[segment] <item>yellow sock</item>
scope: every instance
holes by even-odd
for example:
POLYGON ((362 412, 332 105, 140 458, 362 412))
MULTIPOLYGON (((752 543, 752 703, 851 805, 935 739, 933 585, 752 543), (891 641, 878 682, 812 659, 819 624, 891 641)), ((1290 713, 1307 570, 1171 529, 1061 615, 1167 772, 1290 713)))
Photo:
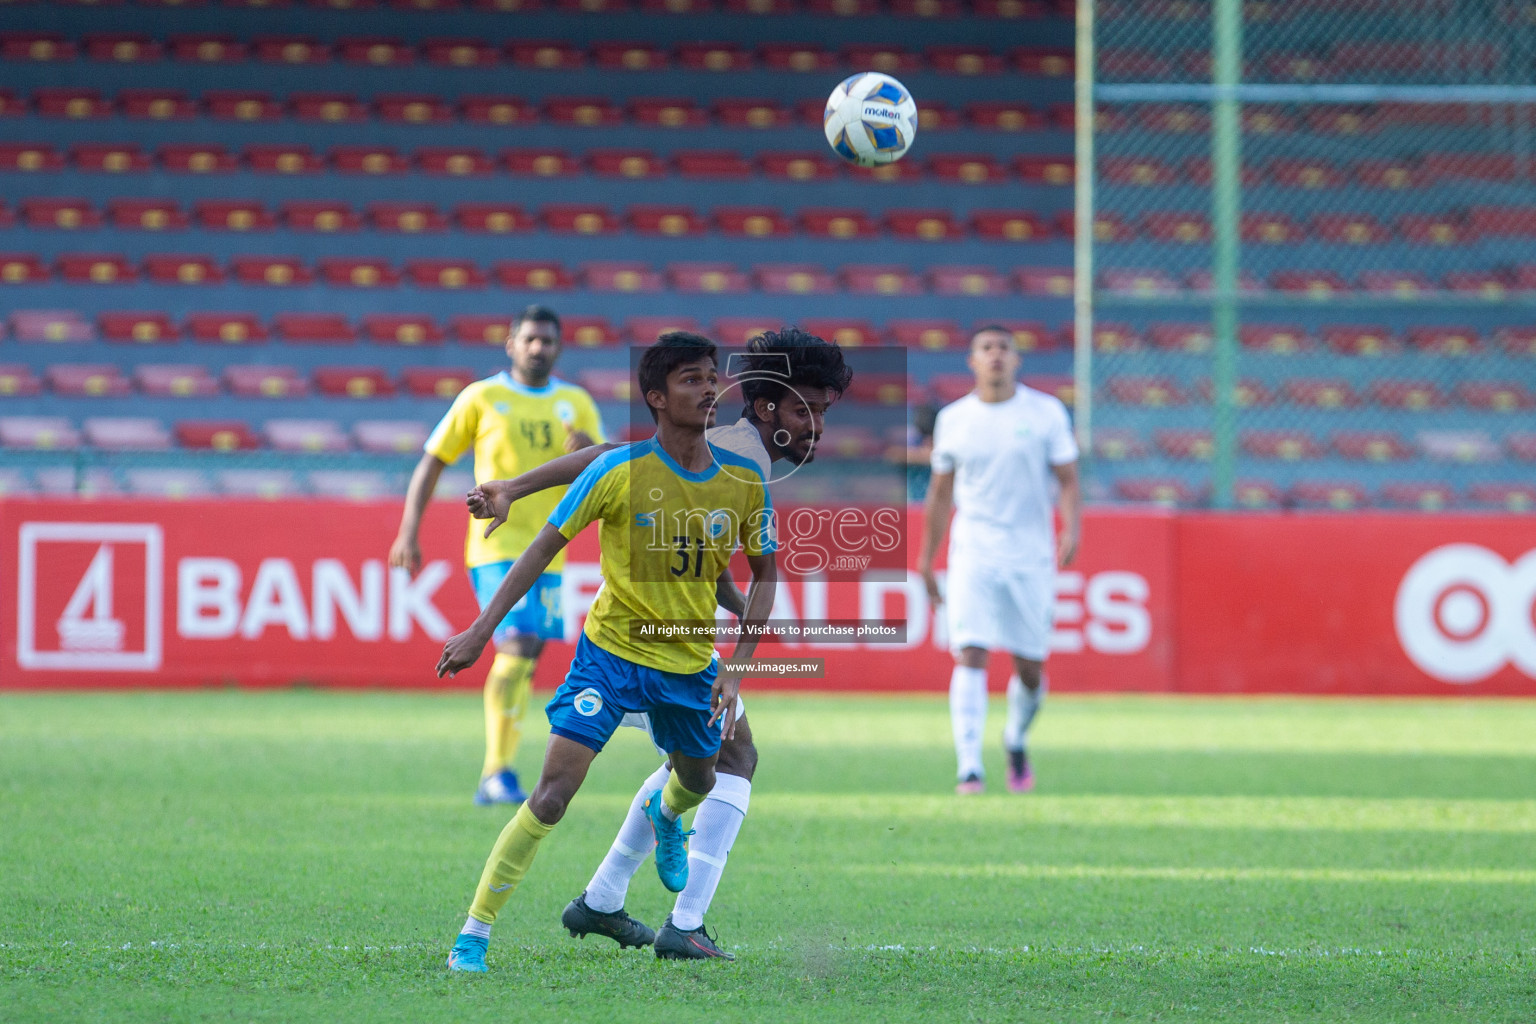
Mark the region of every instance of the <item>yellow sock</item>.
POLYGON ((685 812, 698 806, 703 802, 707 794, 694 793, 682 785, 674 768, 662 790, 662 802, 679 817, 685 812))
POLYGON ((496 654, 486 681, 483 696, 486 736, 486 746, 482 777, 494 774, 513 763, 521 738, 521 721, 526 709, 531 689, 531 682, 535 660, 517 655, 496 654))
POLYGON ((525 802, 499 835, 485 866, 468 915, 486 924, 492 924, 525 875, 534 858, 540 841, 549 834, 553 827, 538 821, 525 802))

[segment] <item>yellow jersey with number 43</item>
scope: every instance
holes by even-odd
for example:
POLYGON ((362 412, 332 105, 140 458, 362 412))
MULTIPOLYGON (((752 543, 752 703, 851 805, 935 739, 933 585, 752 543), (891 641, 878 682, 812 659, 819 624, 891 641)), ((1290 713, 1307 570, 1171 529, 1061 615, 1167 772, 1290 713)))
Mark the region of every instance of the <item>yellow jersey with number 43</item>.
MULTIPOLYGON (((466 386, 426 441, 423 450, 450 465, 473 448, 475 482, 514 477, 564 454, 568 431, 584 431, 597 444, 605 440, 597 406, 586 390, 553 376, 544 387, 534 388, 519 383, 506 371, 466 386)), ((516 503, 511 518, 488 538, 483 537, 485 521, 470 519, 464 561, 470 567, 515 559, 528 547, 564 494, 564 488, 551 488, 516 503)), ((564 562, 563 551, 551 563, 548 572, 560 572, 564 562)))
POLYGON ((549 520, 569 540, 593 521, 598 521, 603 583, 583 627, 588 638, 606 651, 636 663, 669 672, 694 673, 706 668, 713 656, 713 637, 648 641, 633 635, 631 623, 659 625, 675 621, 714 622, 716 582, 739 545, 751 556, 776 550, 773 509, 760 467, 754 461, 710 444, 714 464, 698 473, 682 469, 653 438, 606 452, 593 462, 570 487, 549 520))

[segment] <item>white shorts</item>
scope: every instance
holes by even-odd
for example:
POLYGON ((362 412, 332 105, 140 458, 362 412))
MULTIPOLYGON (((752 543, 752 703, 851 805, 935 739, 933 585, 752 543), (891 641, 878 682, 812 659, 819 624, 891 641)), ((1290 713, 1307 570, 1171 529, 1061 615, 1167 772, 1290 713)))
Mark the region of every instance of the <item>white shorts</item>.
MULTIPOLYGON (((664 750, 655 744, 654 734, 652 733, 649 715, 643 712, 626 713, 619 723, 621 727, 629 727, 643 730, 651 741, 653 746, 663 757, 670 756, 670 752, 664 750)), ((739 721, 745 718, 744 698, 738 695, 736 705, 736 720, 739 721)))
POLYGON ((945 600, 950 648, 955 653, 966 647, 1001 650, 1026 659, 1042 661, 1046 658, 1053 617, 1056 574, 1054 570, 1017 570, 962 563, 950 565, 947 577, 945 600))

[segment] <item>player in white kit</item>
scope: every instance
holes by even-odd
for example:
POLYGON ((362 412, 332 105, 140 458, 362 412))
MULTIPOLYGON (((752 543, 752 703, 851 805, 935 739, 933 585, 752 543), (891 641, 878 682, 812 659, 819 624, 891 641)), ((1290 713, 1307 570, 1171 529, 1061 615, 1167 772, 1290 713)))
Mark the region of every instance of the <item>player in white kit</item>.
POLYGON ((1048 689, 1044 674, 1054 604, 1056 571, 1071 563, 1079 540, 1080 498, 1077 471, 1078 450, 1065 406, 1056 398, 1016 382, 1021 359, 1008 329, 988 326, 974 334, 967 363, 976 377, 976 390, 938 412, 931 456, 932 477, 925 504, 926 524, 919 566, 932 601, 946 603, 949 641, 956 663, 950 682, 950 705, 958 765, 958 794, 981 793, 984 788, 982 742, 987 706, 986 664, 991 650, 1007 650, 1015 668, 1008 685, 1004 746, 1009 759, 1008 788, 1019 793, 1034 787, 1024 739, 1048 689), (942 594, 934 570, 935 556, 955 509, 948 554, 947 586, 942 594), (1052 506, 1059 510, 1063 528, 1057 537, 1052 506))

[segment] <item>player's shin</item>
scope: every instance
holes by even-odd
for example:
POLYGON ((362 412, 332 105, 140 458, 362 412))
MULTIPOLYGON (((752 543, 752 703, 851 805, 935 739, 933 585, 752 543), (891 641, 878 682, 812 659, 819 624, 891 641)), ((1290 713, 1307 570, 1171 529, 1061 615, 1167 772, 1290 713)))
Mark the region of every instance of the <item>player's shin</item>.
POLYGON ((602 913, 613 913, 624 907, 629 882, 655 846, 654 832, 644 809, 644 802, 650 794, 664 787, 670 777, 670 768, 663 765, 644 781, 631 804, 617 836, 586 889, 585 901, 592 910, 602 913))
POLYGON ((1006 716, 1003 739, 1005 749, 1009 751, 1021 751, 1025 749, 1027 734, 1048 692, 1047 679, 1042 671, 1039 687, 1033 690, 1026 688, 1018 674, 1014 674, 1010 679, 1006 693, 1006 716))
POLYGON ((512 764, 521 738, 520 719, 527 702, 535 663, 533 659, 511 654, 498 653, 493 661, 484 689, 484 707, 486 730, 486 749, 482 777, 493 775, 512 764))
POLYGON ((469 914, 471 918, 488 925, 494 923, 498 914, 524 877, 535 856, 539 843, 553 829, 536 818, 526 802, 500 834, 485 865, 469 914))
POLYGON ((716 784, 699 808, 693 822, 694 833, 689 846, 689 872, 687 885, 677 899, 672 918, 673 925, 684 932, 700 928, 722 877, 729 853, 739 832, 749 806, 751 781, 740 776, 721 773, 716 775, 716 784))
POLYGON ((986 669, 956 665, 952 674, 950 686, 950 704, 953 735, 957 757, 958 777, 962 780, 983 775, 982 758, 982 740, 987 709, 986 669))
POLYGON ((706 799, 707 793, 694 792, 685 786, 674 768, 662 790, 662 814, 672 820, 677 820, 681 815, 698 806, 706 799))

